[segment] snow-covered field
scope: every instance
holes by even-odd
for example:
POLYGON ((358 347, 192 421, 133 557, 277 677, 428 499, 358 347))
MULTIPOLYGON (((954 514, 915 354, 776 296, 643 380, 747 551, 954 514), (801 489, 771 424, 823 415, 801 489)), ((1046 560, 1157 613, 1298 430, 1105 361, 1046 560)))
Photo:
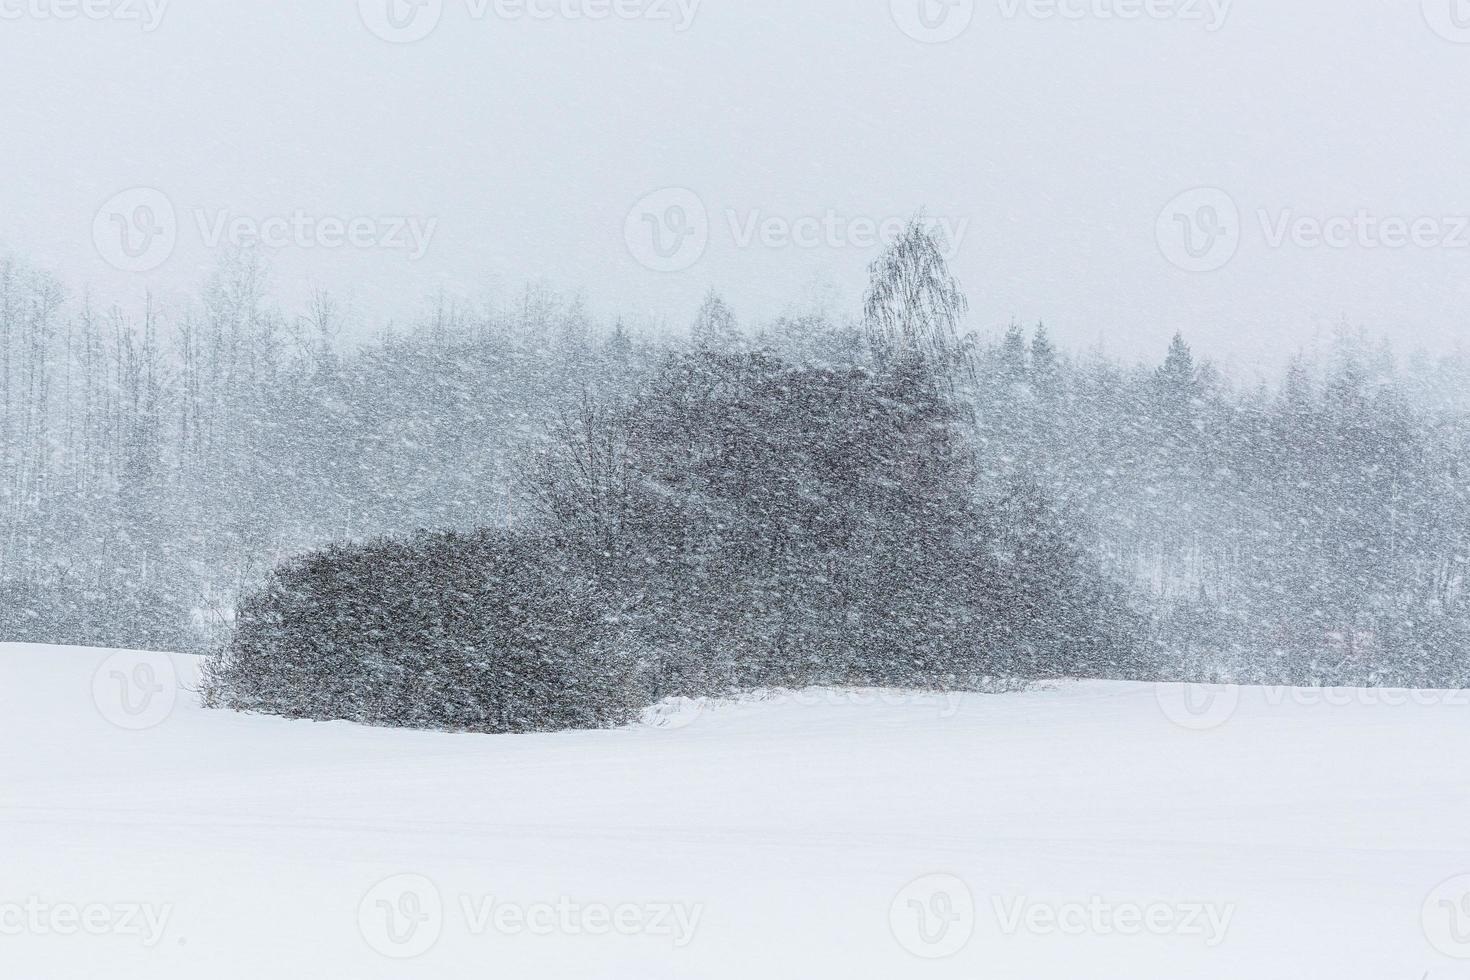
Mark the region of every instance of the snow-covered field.
POLYGON ((0 977, 9 978, 563 978, 1254 977, 1413 980, 1470 976, 1470 778, 1470 696, 1444 693, 1221 691, 1089 683, 1011 695, 942 698, 818 693, 672 713, 664 727, 522 738, 449 735, 294 722, 203 710, 189 691, 198 667, 188 658, 0 645, 0 977))

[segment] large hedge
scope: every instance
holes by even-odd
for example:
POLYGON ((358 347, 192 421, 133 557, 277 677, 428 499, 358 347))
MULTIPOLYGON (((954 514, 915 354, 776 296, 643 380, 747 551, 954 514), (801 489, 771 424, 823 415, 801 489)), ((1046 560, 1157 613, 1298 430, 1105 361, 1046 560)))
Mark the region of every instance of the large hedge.
POLYGON ((296 717, 496 732, 613 726, 669 695, 721 695, 747 688, 820 684, 963 688, 993 677, 1130 676, 1137 674, 1135 621, 1071 532, 1034 489, 1016 484, 1001 499, 977 500, 976 460, 965 415, 941 385, 921 372, 806 369, 758 355, 702 353, 672 359, 631 405, 585 408, 562 419, 530 480, 539 515, 527 530, 463 535, 433 534, 332 548, 289 561, 242 604, 229 650, 212 669, 208 690, 220 704, 296 717))
POLYGON ((614 411, 587 410, 565 421, 537 480, 544 523, 636 601, 623 611, 653 648, 676 653, 657 673, 662 693, 693 694, 765 685, 843 684, 962 685, 996 674, 1033 677, 1138 675, 1137 625, 1117 590, 1102 578, 1079 536, 1033 486, 1014 481, 998 497, 979 499, 973 422, 940 380, 921 370, 829 370, 795 367, 762 355, 701 354, 672 360, 633 404, 614 411))
POLYGON ((205 688, 214 701, 229 707, 314 719, 343 719, 372 724, 493 732, 516 732, 599 727, 627 722, 643 702, 641 667, 618 641, 595 582, 566 561, 549 562, 546 542, 486 531, 475 535, 421 534, 411 539, 334 547, 291 560, 275 570, 265 586, 242 601, 229 649, 211 665, 205 688))

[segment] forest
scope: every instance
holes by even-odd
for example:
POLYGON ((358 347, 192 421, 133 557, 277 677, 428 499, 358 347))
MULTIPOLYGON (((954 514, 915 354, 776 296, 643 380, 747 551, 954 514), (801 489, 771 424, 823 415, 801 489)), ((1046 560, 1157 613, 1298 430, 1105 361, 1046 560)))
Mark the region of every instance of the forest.
MULTIPOLYGON (((677 330, 598 322, 581 302, 532 285, 513 303, 480 310, 437 300, 418 322, 346 341, 344 313, 325 294, 295 317, 271 306, 264 264, 247 252, 224 262, 187 312, 98 310, 18 259, 0 262, 0 640, 237 653, 270 624, 299 648, 345 629, 312 670, 331 662, 344 691, 343 651, 371 620, 401 648, 428 632, 458 629, 498 602, 533 631, 540 665, 577 648, 601 676, 638 677, 619 710, 657 696, 757 686, 863 682, 968 687, 997 678, 1093 677, 1319 684, 1464 686, 1470 622, 1465 593, 1469 359, 1459 354, 1399 354, 1348 326, 1262 375, 1212 364, 1179 335, 1154 363, 1128 363, 1103 349, 1061 351, 1042 326, 970 333, 964 296, 932 235, 917 222, 875 262, 862 310, 795 307, 772 322, 742 323, 715 291, 677 330), (305 610, 281 606, 341 591, 343 568, 359 593, 305 610), (426 593, 460 601, 421 620, 426 593)), ((235 690, 234 703, 291 713, 340 716, 320 698, 270 704, 262 691, 283 678, 277 661, 235 690)), ((403 722, 516 728, 515 722, 417 716, 403 722)), ((447 697, 470 682, 443 670, 435 696, 447 697)), ((560 664, 561 687, 576 686, 580 666, 560 664)))

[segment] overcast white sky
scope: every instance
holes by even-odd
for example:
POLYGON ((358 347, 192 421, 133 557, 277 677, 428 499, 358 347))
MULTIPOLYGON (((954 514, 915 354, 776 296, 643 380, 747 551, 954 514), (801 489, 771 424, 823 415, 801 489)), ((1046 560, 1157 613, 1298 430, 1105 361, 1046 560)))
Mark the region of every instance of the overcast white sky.
POLYGON ((597 314, 659 317, 682 327, 709 286, 720 288, 747 324, 773 315, 821 290, 854 311, 871 258, 870 226, 923 208, 962 232, 954 260, 980 330, 1044 319, 1065 343, 1154 355, 1178 328, 1224 359, 1277 358, 1345 317, 1410 347, 1460 344, 1470 302, 1470 2, 1454 0, 1038 0, 702 0, 536 0, 171 0, 0 0, 0 245, 105 300, 134 302, 147 290, 180 305, 212 268, 219 242, 258 230, 286 243, 271 250, 276 299, 292 310, 319 285, 347 300, 365 324, 413 315, 431 294, 511 297, 528 278, 582 293, 597 314))

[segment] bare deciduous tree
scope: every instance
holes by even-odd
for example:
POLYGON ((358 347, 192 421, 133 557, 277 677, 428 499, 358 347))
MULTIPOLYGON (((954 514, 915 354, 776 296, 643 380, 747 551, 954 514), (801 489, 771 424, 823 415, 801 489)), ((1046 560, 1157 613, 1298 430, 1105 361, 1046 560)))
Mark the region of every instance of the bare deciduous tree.
POLYGON ((946 244, 942 231, 926 226, 922 212, 911 219, 901 234, 870 267, 870 284, 864 303, 865 319, 875 357, 884 367, 909 362, 920 362, 937 376, 952 381, 960 375, 973 375, 970 343, 960 336, 959 325, 969 306, 945 259, 946 244))

